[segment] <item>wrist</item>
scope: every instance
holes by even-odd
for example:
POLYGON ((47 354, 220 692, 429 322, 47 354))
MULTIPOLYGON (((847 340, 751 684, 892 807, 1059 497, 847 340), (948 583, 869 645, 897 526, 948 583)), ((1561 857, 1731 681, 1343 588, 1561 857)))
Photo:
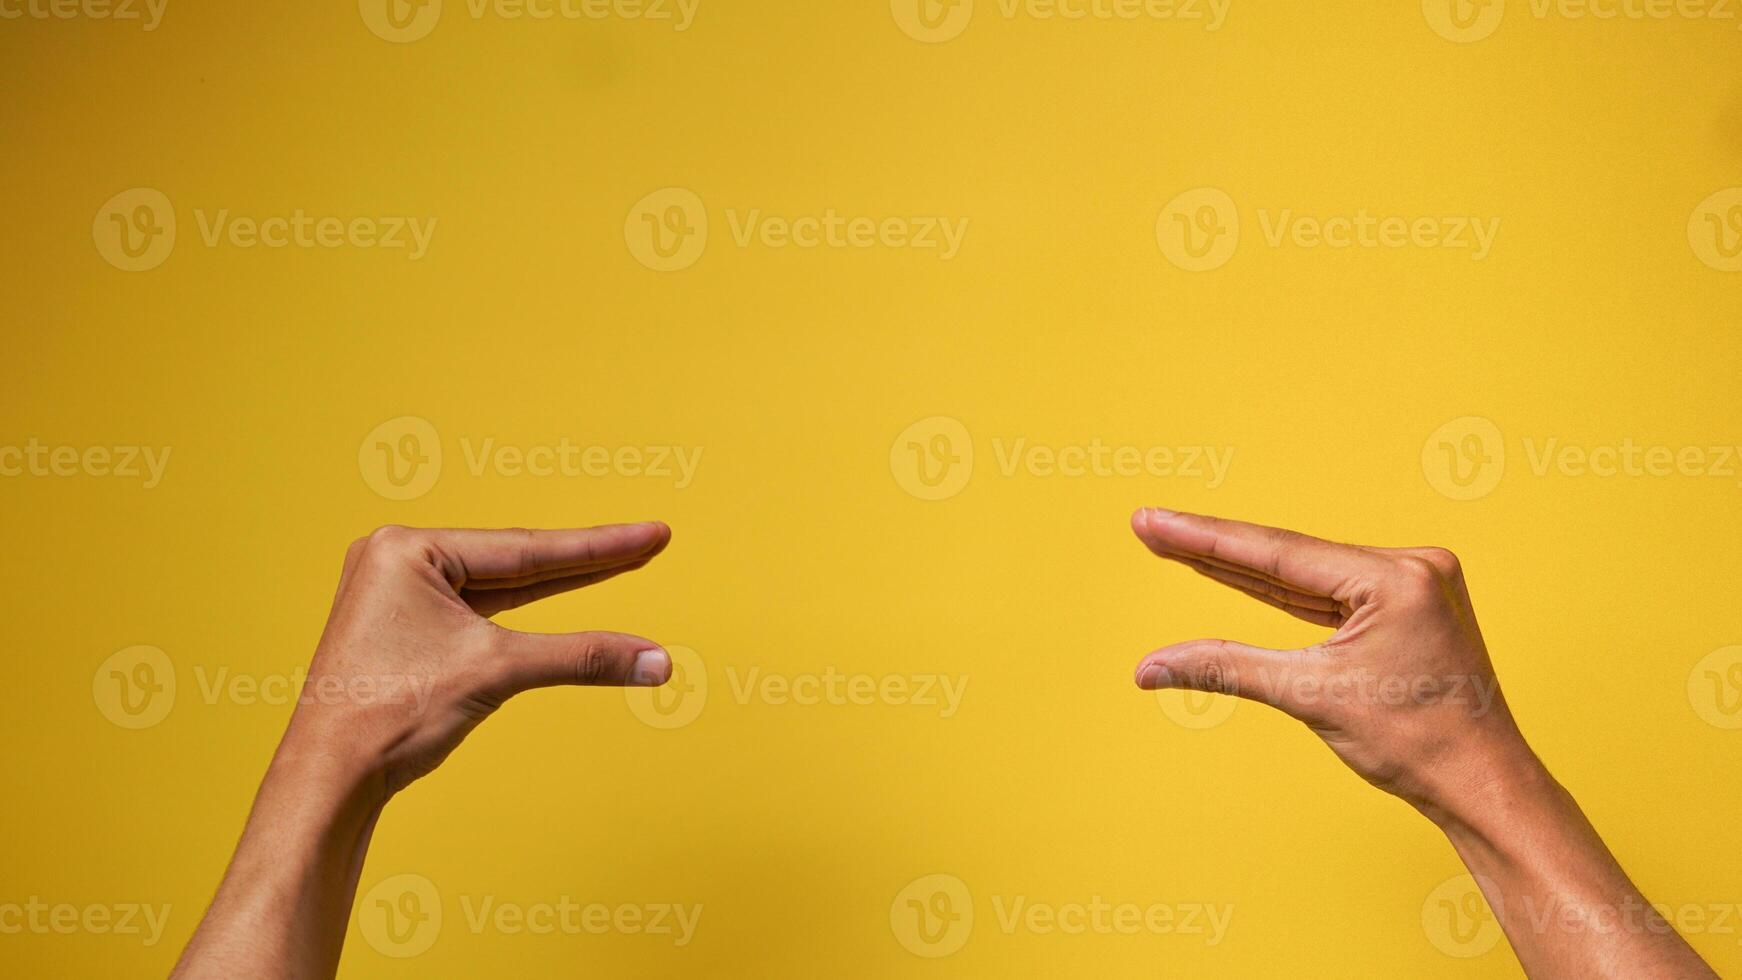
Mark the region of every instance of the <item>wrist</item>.
POLYGON ((288 785, 315 805, 328 810, 361 811, 379 811, 389 798, 382 768, 374 762, 375 754, 364 750, 352 734, 313 722, 305 717, 294 716, 268 769, 267 783, 288 785))
POLYGON ((1479 847, 1497 853, 1505 851, 1505 842, 1540 825, 1545 816, 1553 815, 1565 797, 1564 791, 1520 735, 1450 761, 1443 767, 1437 791, 1417 807, 1462 851, 1479 847))
POLYGON ((1516 728, 1466 739, 1434 759, 1418 777, 1421 793, 1410 802, 1444 832, 1481 828, 1500 816, 1541 797, 1553 780, 1516 728))

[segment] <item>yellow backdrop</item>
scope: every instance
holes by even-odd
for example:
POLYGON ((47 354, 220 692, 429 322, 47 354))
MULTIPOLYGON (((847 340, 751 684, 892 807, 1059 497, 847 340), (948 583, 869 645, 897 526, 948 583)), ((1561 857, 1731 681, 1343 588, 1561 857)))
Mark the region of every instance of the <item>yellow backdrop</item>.
POLYGON ((1723 973, 1742 972, 1742 780, 1741 462, 1736 379, 1742 371, 1742 8, 1734 0, 1339 4, 1187 0, 854 0, 453 0, 248 4, 188 0, 0 0, 3 400, 0 581, 8 594, 0 973, 37 977, 166 973, 219 877, 321 626, 346 542, 378 524, 556 526, 660 518, 675 528, 672 548, 645 572, 510 615, 521 629, 629 629, 680 648, 678 693, 552 690, 520 698, 387 810, 366 865, 341 973, 351 976, 1514 976, 1518 970, 1443 839, 1421 818, 1347 774, 1310 733, 1259 706, 1138 692, 1130 671, 1148 649, 1198 635, 1302 645, 1319 632, 1150 557, 1125 524, 1142 503, 1226 514, 1373 544, 1443 544, 1461 553, 1508 694, 1534 743, 1641 883, 1723 973))

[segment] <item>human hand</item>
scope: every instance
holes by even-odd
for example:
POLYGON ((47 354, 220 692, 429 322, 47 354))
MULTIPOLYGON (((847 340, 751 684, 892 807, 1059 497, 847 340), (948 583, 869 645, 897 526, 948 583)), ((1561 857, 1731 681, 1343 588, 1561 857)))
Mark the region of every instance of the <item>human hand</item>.
POLYGON ((1438 819, 1466 793, 1513 767, 1535 764, 1501 694, 1456 557, 1440 547, 1391 549, 1337 544, 1289 531, 1221 519, 1145 508, 1132 517, 1133 530, 1152 551, 1305 621, 1336 630, 1331 637, 1300 650, 1276 651, 1227 640, 1198 640, 1172 645, 1146 656, 1137 668, 1137 683, 1145 689, 1182 688, 1221 693, 1267 702, 1310 726, 1357 774, 1438 819))
POLYGON ((569 530, 424 530, 387 526, 349 546, 332 608, 288 729, 269 768, 220 889, 173 972, 174 977, 333 977, 370 836, 387 798, 438 766, 473 728, 511 696, 531 688, 559 685, 660 685, 670 679, 670 657, 652 641, 620 633, 527 634, 491 623, 492 615, 640 568, 666 547, 671 531, 661 523, 569 530))
POLYGON ((529 634, 501 627, 487 617, 547 597, 590 585, 643 566, 667 546, 670 528, 658 522, 571 530, 464 530, 385 527, 349 546, 330 615, 284 743, 291 754, 311 754, 352 767, 349 776, 378 790, 381 801, 437 767, 475 726, 517 692, 554 685, 658 686, 668 681, 672 667, 667 653, 650 640, 619 633, 529 634))

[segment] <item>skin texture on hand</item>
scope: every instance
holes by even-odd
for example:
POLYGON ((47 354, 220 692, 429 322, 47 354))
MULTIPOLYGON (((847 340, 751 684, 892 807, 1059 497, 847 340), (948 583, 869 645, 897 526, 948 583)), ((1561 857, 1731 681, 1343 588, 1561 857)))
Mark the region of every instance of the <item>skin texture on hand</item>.
POLYGON ((666 525, 654 523, 565 531, 507 531, 382 529, 349 547, 332 613, 310 669, 309 683, 317 696, 300 706, 291 724, 291 735, 307 734, 324 745, 346 744, 348 755, 367 761, 387 797, 434 769, 477 724, 515 693, 552 685, 658 685, 667 681, 671 667, 667 654, 652 641, 620 633, 526 634, 504 628, 486 618, 539 599, 591 585, 645 565, 670 541, 666 525), (400 684, 402 696, 320 696, 322 689, 391 693, 400 684))
POLYGON ((501 627, 487 617, 546 597, 584 587, 645 566, 668 544, 671 531, 660 522, 573 530, 421 530, 387 526, 350 545, 335 599, 299 702, 261 788, 229 870, 172 977, 331 977, 336 967, 369 836, 386 801, 413 781, 433 771, 478 724, 517 692, 556 685, 653 686, 667 682, 672 668, 668 654, 652 641, 623 633, 528 634, 501 627))
POLYGON ((1475 876, 1528 974, 1537 978, 1714 977, 1713 973, 1644 900, 1574 802, 1532 753, 1502 696, 1457 558, 1441 548, 1378 548, 1333 543, 1294 532, 1210 517, 1146 508, 1133 515, 1132 529, 1152 552, 1303 620, 1335 631, 1304 650, 1272 650, 1223 639, 1194 640, 1159 649, 1141 660, 1135 675, 1140 688, 1190 688, 1266 702, 1305 723, 1354 771, 1374 785, 1407 801, 1441 827, 1475 876))

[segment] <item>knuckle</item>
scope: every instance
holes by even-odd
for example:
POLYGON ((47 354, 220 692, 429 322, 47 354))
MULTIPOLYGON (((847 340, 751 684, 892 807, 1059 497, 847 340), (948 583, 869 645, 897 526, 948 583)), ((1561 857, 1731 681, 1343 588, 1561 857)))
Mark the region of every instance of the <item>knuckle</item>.
POLYGON ((1193 688, 1207 693, 1228 694, 1234 693, 1235 680, 1231 668, 1223 652, 1219 650, 1204 651, 1188 673, 1193 688))
POLYGON ((1406 599, 1424 601, 1439 596, 1443 590, 1442 574, 1433 562, 1425 558, 1411 555, 1399 559, 1393 570, 1394 586, 1406 599))
POLYGON ((399 525, 385 525, 370 533, 360 555, 368 562, 375 563, 402 561, 428 552, 431 536, 425 530, 399 525))
POLYGON ((1434 567, 1441 575, 1447 578, 1454 578, 1461 573, 1461 563, 1457 555, 1448 549, 1441 547, 1429 547, 1421 550, 1421 557, 1434 567))
POLYGON ((536 536, 532 530, 524 527, 516 527, 508 530, 515 543, 515 558, 516 566, 522 573, 527 572, 536 567, 536 555, 535 550, 536 536))
POLYGON ((597 684, 608 676, 612 659, 609 652, 602 643, 593 638, 582 642, 574 653, 573 668, 575 680, 581 684, 597 684))
POLYGON ((389 524, 377 528, 368 535, 366 547, 371 550, 399 550, 413 543, 417 535, 413 529, 401 525, 389 524))

